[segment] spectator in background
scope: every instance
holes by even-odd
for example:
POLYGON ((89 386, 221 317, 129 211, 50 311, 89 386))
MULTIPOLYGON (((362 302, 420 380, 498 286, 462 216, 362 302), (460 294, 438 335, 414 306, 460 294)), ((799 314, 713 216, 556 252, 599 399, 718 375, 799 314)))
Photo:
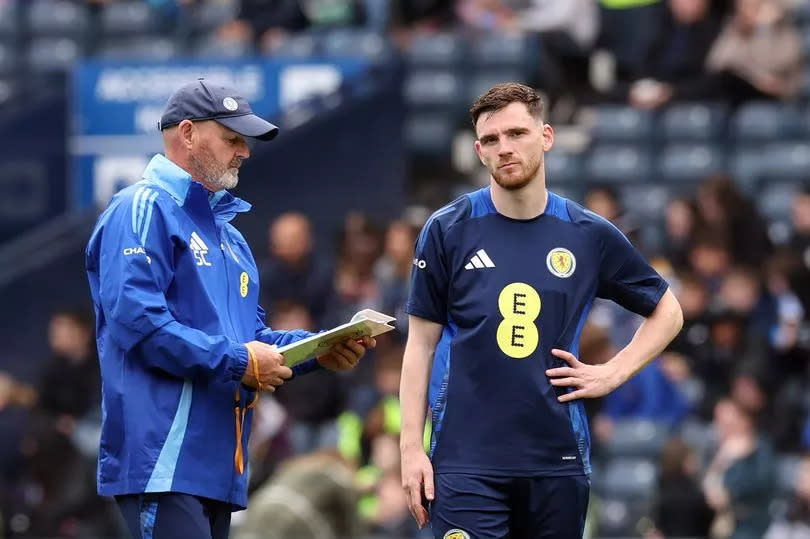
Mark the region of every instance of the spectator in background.
MULTIPOLYGON (((345 388, 339 375, 332 371, 318 370, 296 380, 292 392, 280 385, 275 392, 275 397, 285 410, 291 421, 288 434, 293 454, 303 454, 319 450, 333 449, 337 446, 338 434, 336 419, 345 405, 345 388)), ((316 327, 309 312, 302 304, 282 303, 277 305, 272 317, 270 326, 277 330, 287 330, 293 328, 312 330, 316 327)))
POLYGON ((689 537, 708 537, 714 514, 706 502, 698 480, 699 462, 692 450, 685 442, 677 438, 672 438, 666 442, 661 453, 661 465, 658 482, 657 495, 651 516, 655 528, 645 535, 646 539, 689 537))
POLYGON ((235 539, 338 539, 361 536, 362 525, 356 511, 357 493, 354 484, 354 468, 334 451, 321 451, 292 458, 281 465, 275 475, 251 497, 251 507, 247 512, 242 523, 233 535, 235 539))
POLYGON ((705 384, 705 393, 700 411, 704 417, 708 417, 720 396, 728 393, 734 376, 741 371, 759 373, 766 369, 770 355, 765 340, 747 332, 747 320, 745 316, 727 309, 710 312, 708 322, 709 338, 704 345, 697 348, 694 352, 692 369, 705 384))
POLYGON ((379 283, 374 279, 374 266, 382 251, 382 236, 378 227, 369 217, 359 213, 349 213, 346 217, 339 244, 338 266, 336 273, 336 287, 339 299, 339 320, 348 320, 358 311, 365 308, 379 309, 380 301, 379 283))
POLYGON ((700 77, 703 73, 707 54, 720 29, 720 18, 718 13, 712 9, 711 0, 669 0, 665 3, 667 8, 662 15, 654 41, 650 45, 640 71, 636 75, 629 89, 621 84, 617 91, 623 93, 622 97, 629 100, 632 105, 642 107, 649 104, 645 99, 648 88, 661 84, 675 84, 700 77))
POLYGON ((703 229, 702 221, 695 202, 686 198, 676 198, 667 205, 665 216, 665 240, 663 254, 678 272, 688 267, 688 256, 689 246, 697 231, 703 229))
POLYGON ((697 202, 701 218, 707 227, 728 240, 732 258, 735 263, 754 267, 759 266, 772 250, 765 223, 752 201, 741 193, 738 186, 731 177, 723 175, 709 177, 698 189, 697 202))
POLYGON ((765 539, 805 539, 810 537, 810 454, 806 454, 801 458, 796 475, 792 495, 788 503, 788 510, 784 521, 775 523, 766 534, 765 539))
POLYGON ((800 39, 796 30, 787 18, 786 8, 780 0, 736 0, 735 13, 725 24, 720 34, 712 46, 706 61, 706 71, 702 75, 672 84, 660 83, 645 90, 645 96, 634 100, 634 105, 653 108, 673 100, 706 99, 726 99, 736 104, 745 100, 762 98, 787 99, 794 97, 800 88, 802 69, 800 39))
POLYGON ((572 94, 578 96, 590 91, 589 74, 589 56, 599 32, 599 12, 597 3, 593 0, 569 0, 562 2, 558 0, 457 0, 456 11, 460 21, 470 27, 480 30, 538 35, 542 44, 543 63, 540 83, 549 94, 552 112, 561 97, 572 94))
POLYGON ((219 31, 219 37, 225 41, 252 42, 258 50, 268 53, 275 51, 291 34, 311 28, 355 25, 363 20, 361 5, 353 0, 239 0, 239 13, 235 19, 224 24, 219 31))
POLYGON ((746 410, 733 400, 726 398, 716 404, 714 425, 718 438, 718 447, 703 480, 703 489, 707 502, 719 515, 713 527, 715 533, 735 539, 757 539, 763 536, 770 524, 769 503, 774 493, 775 475, 774 457, 768 442, 757 437, 755 420, 746 410))
POLYGON ((792 275, 791 281, 794 289, 802 303, 805 313, 810 313, 810 181, 806 181, 801 187, 793 199, 792 214, 793 237, 791 239, 790 247, 796 253, 799 263, 792 275))
POLYGON ((670 346, 669 351, 674 353, 683 359, 690 375, 696 370, 702 374, 699 364, 701 353, 708 345, 710 336, 710 329, 708 317, 709 293, 704 281, 694 274, 686 273, 680 275, 675 285, 676 295, 682 306, 684 317, 684 325, 682 330, 670 346))
POLYGON ((790 364, 786 363, 784 374, 802 375, 806 372, 807 362, 802 360, 797 354, 799 346, 799 329, 806 312, 804 307, 794 288, 803 286, 800 279, 804 278, 801 263, 795 253, 785 250, 777 252, 765 262, 765 286, 775 303, 776 317, 774 325, 770 328, 769 336, 772 348, 781 354, 790 364))
POLYGON ((730 269, 732 262, 732 257, 725 236, 717 232, 710 231, 701 233, 696 236, 690 246, 688 255, 691 269, 699 279, 703 281, 710 294, 717 292, 722 284, 724 277, 730 269))
POLYGON ((99 412, 101 385, 99 365, 94 346, 92 321, 85 311, 73 310, 54 312, 49 325, 48 337, 52 355, 44 367, 38 388, 39 408, 44 412, 58 419, 66 434, 71 432, 76 421, 89 414, 99 412))
POLYGON ((745 317, 748 322, 748 329, 759 337, 767 340, 772 329, 777 323, 776 305, 771 296, 765 293, 760 275, 751 267, 737 266, 730 269, 721 284, 717 299, 718 303, 723 307, 731 310, 745 317))
MULTIPOLYGON (((675 383, 668 376, 667 372, 661 368, 660 360, 655 360, 626 383, 605 397, 600 422, 613 422, 630 419, 646 419, 675 428, 685 418, 689 411, 688 402, 675 383)), ((599 430, 604 434, 612 431, 608 428, 603 427, 599 430)))
POLYGON ((118 533, 112 509, 103 498, 95 494, 95 464, 79 452, 69 436, 52 418, 42 414, 34 414, 30 419, 20 447, 22 458, 20 462, 20 473, 15 484, 6 494, 14 497, 11 514, 24 515, 27 526, 16 530, 17 536, 34 538, 49 537, 79 538, 90 537, 110 537, 118 533))
POLYGON ((385 238, 384 254, 374 265, 374 274, 380 289, 380 304, 382 312, 390 313, 397 318, 397 331, 403 338, 407 333, 407 315, 404 311, 405 303, 407 299, 411 269, 413 265, 413 248, 416 238, 417 230, 406 221, 396 220, 389 224, 385 238))
POLYGON ((332 281, 332 269, 314 249, 311 224, 308 218, 300 213, 290 212, 278 216, 270 225, 268 236, 268 244, 269 255, 262 265, 261 274, 261 287, 262 303, 268 309, 268 316, 272 316, 276 304, 283 302, 302 304, 313 319, 316 327, 332 327, 337 322, 330 314, 330 310, 334 305, 335 293, 332 281))
POLYGON ((584 198, 584 206, 589 210, 607 219, 623 232, 634 245, 639 246, 640 242, 639 233, 640 231, 632 216, 626 211, 620 200, 619 194, 614 187, 607 185, 598 185, 588 189, 584 198))

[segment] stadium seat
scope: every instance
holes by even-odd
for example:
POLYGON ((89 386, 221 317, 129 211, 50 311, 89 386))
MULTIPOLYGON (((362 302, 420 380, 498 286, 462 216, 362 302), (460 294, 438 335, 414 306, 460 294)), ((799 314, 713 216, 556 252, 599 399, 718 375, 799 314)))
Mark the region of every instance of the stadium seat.
POLYGON ((0 79, 0 107, 9 102, 16 94, 17 86, 14 80, 8 79, 0 79))
POLYGON ((716 434, 710 423, 706 423, 693 418, 684 421, 680 428, 679 434, 682 440, 694 450, 697 456, 701 459, 708 457, 708 453, 715 441, 716 434))
POLYGON ((668 430, 666 426, 646 419, 616 421, 613 426, 613 432, 611 438, 604 445, 605 454, 620 457, 646 457, 653 458, 657 457, 668 435, 668 430))
POLYGON ((810 24, 810 3, 801 1, 803 2, 796 2, 795 7, 793 12, 793 16, 796 21, 802 25, 810 24))
POLYGON ((17 10, 15 2, 0 2, 0 37, 8 36, 9 37, 14 37, 17 33, 18 29, 17 20, 17 10))
POLYGON ((431 66, 457 68, 461 62, 465 60, 466 52, 466 43, 462 37, 454 33, 446 32, 435 34, 425 34, 414 37, 406 54, 409 63, 416 68, 431 66))
POLYGON ((474 72, 467 82, 465 90, 467 94, 461 94, 460 99, 468 106, 472 103, 480 96, 497 84, 505 82, 518 82, 523 83, 527 82, 528 71, 514 68, 508 69, 478 70, 474 72))
MULTIPOLYGON (((802 45, 801 43, 802 52, 806 59, 808 54, 810 54, 810 33, 804 31, 802 37, 802 45)), ((805 29, 808 27, 805 25, 805 29)))
POLYGON ((791 129, 790 135, 800 140, 810 138, 810 105, 806 105, 804 106, 795 108, 793 117, 789 126, 791 129))
POLYGON ((553 182, 558 184, 575 183, 581 183, 581 175, 582 165, 584 158, 583 154, 567 152, 562 150, 551 149, 553 150, 544 156, 544 164, 547 182, 553 182))
POLYGON ((149 3, 141 1, 120 1, 106 4, 101 14, 101 30, 104 35, 112 37, 121 37, 135 35, 154 34, 157 22, 149 3))
POLYGON ((503 67, 508 66, 522 68, 531 66, 532 62, 537 60, 538 45, 529 38, 521 35, 499 34, 488 34, 472 41, 470 48, 470 61, 474 67, 503 67))
POLYGON ((728 106, 721 104, 697 103, 682 103, 667 107, 662 113, 659 124, 662 136, 666 139, 672 141, 693 141, 698 140, 704 141, 720 137, 725 129, 728 113, 728 106))
POLYGON ((756 200, 759 211, 768 221, 789 221, 792 209, 792 202, 798 191, 798 185, 794 182, 769 182, 762 186, 762 187, 756 200))
POLYGON ((787 180, 802 181, 807 178, 810 167, 810 142, 784 142, 769 145, 761 158, 763 162, 763 179, 768 181, 777 180, 787 180))
POLYGON ((670 182, 697 182, 712 174, 724 172, 726 168, 725 157, 716 147, 703 144, 675 144, 664 148, 660 154, 658 160, 657 174, 661 181, 670 182))
POLYGON ((196 56, 205 58, 224 59, 232 58, 235 59, 240 59, 253 54, 253 44, 251 40, 243 41, 231 40, 227 41, 220 39, 216 36, 212 35, 207 35, 202 38, 197 40, 193 47, 192 53, 196 56))
POLYGON ((167 60, 173 58, 177 52, 177 45, 173 40, 166 38, 157 38, 156 37, 136 37, 128 39, 111 41, 103 43, 99 52, 99 56, 105 59, 133 59, 156 60, 167 60))
POLYGON ((453 138, 455 134, 455 119, 452 113, 432 112, 414 113, 410 114, 406 120, 405 131, 406 139, 409 150, 413 153, 422 156, 437 159, 448 159, 451 151, 453 138))
POLYGON ((591 124, 590 134, 598 141, 621 141, 644 142, 649 140, 653 132, 653 117, 651 112, 630 107, 615 105, 604 105, 586 113, 585 121, 591 124))
POLYGON ((367 31, 344 28, 331 30, 324 35, 321 40, 323 52, 328 56, 343 57, 359 56, 374 63, 380 62, 391 57, 392 50, 385 38, 377 33, 367 31))
POLYGON ((745 191, 750 192, 760 180, 766 169, 764 162, 764 148, 756 146, 752 147, 748 146, 738 146, 729 159, 729 167, 735 181, 743 187, 745 191))
POLYGON ((86 32, 89 28, 89 14, 84 4, 65 0, 32 0, 28 8, 28 23, 31 33, 35 36, 78 36, 86 32))
POLYGON ((805 70, 802 78, 801 89, 800 93, 803 98, 810 98, 810 70, 806 69, 805 70))
POLYGON ((673 196, 673 187, 658 183, 656 184, 628 185, 620 188, 620 198, 622 207, 626 209, 635 217, 647 222, 653 224, 661 220, 668 204, 673 196))
POLYGON ((777 473, 777 488, 781 494, 788 494, 792 492, 796 482, 799 467, 801 459, 800 455, 789 455, 788 454, 778 456, 776 461, 777 473))
POLYGON ((430 71, 413 71, 406 77, 404 92, 407 104, 417 107, 430 106, 439 106, 452 107, 456 106, 463 91, 463 85, 460 77, 451 71, 432 70, 430 71))
POLYGON ((16 61, 17 55, 11 42, 4 42, 0 41, 0 76, 5 76, 13 74, 17 68, 16 61))
POLYGON ((294 58, 307 58, 321 53, 320 48, 320 43, 317 36, 311 33, 304 32, 287 37, 278 48, 274 50, 274 56, 294 58))
POLYGON ((69 70, 81 56, 81 48, 80 43, 75 40, 65 37, 60 38, 40 38, 35 40, 30 43, 27 53, 27 58, 28 64, 32 72, 37 73, 46 73, 64 71, 69 70))
POLYGON ((235 17, 237 5, 231 2, 208 1, 206 2, 194 2, 192 5, 192 13, 191 18, 192 30, 195 35, 203 35, 215 30, 219 27, 226 21, 230 21, 235 17))
POLYGON ((789 126, 791 125, 792 115, 796 112, 788 106, 780 103, 763 101, 761 102, 751 102, 741 106, 731 120, 731 134, 737 141, 769 141, 784 136, 790 132, 789 126))
POLYGON ((644 182, 651 178, 652 169, 650 156, 646 150, 633 145, 602 145, 593 149, 586 160, 585 169, 586 175, 590 181, 599 182, 632 183, 644 182))
POLYGON ((606 462, 599 476, 594 475, 594 490, 609 498, 619 498, 627 500, 642 500, 648 498, 652 494, 657 478, 657 469, 653 461, 644 458, 616 457, 606 462))

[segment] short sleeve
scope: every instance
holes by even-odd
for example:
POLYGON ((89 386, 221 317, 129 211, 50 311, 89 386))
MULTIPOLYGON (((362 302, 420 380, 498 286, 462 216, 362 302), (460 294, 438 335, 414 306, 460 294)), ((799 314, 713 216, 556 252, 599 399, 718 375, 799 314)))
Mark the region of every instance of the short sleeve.
POLYGON ((408 301, 406 307, 406 313, 442 324, 447 323, 448 274, 441 227, 437 219, 430 219, 421 232, 416 244, 411 275, 411 283, 408 301))
POLYGON ((600 217, 596 223, 599 234, 601 246, 598 297, 609 299, 635 313, 646 317, 651 315, 661 298, 668 288, 668 284, 647 262, 641 254, 617 228, 600 217))

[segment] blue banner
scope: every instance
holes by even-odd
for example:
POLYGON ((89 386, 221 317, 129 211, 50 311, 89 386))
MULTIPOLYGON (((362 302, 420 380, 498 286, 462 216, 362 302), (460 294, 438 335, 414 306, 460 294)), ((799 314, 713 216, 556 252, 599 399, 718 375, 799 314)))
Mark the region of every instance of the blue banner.
POLYGON ((157 125, 168 97, 179 87, 200 77, 233 86, 249 101, 256 114, 269 119, 278 118, 287 107, 313 96, 331 93, 344 83, 361 74, 367 69, 367 61, 349 58, 311 59, 248 58, 237 60, 188 60, 164 63, 146 62, 88 61, 77 66, 73 76, 70 150, 73 160, 74 207, 81 208, 95 203, 102 205, 122 186, 138 180, 144 165, 153 154, 162 150, 162 142, 157 125))

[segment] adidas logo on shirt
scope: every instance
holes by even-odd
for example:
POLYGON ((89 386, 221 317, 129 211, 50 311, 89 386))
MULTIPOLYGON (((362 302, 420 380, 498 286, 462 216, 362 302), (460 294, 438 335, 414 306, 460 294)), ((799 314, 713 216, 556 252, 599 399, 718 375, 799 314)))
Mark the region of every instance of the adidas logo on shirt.
POLYGON ((209 249, 200 236, 194 231, 191 235, 189 243, 194 257, 198 266, 211 266, 211 263, 205 259, 209 249))
POLYGON ((484 268, 493 268, 496 266, 486 253, 484 249, 479 249, 476 253, 471 259, 465 266, 465 270, 479 269, 484 268))

